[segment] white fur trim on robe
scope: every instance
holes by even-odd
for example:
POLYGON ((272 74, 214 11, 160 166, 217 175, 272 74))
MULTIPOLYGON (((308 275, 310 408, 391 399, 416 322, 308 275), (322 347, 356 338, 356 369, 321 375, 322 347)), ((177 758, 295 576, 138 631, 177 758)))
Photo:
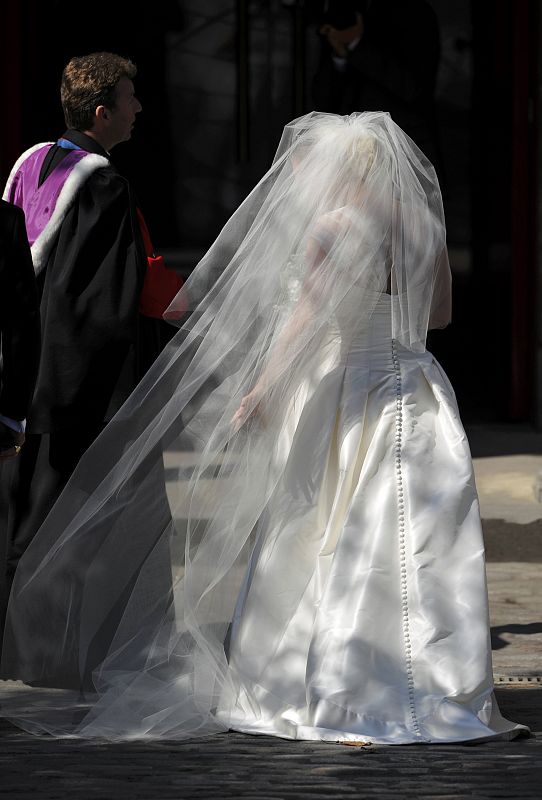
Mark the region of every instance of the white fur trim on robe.
POLYGON ((26 159, 32 154, 41 148, 53 145, 55 142, 44 142, 35 145, 23 152, 16 161, 9 175, 4 191, 2 199, 11 203, 10 198, 11 190, 15 176, 26 159))
MULTIPOLYGON (((32 258, 36 276, 40 273, 45 265, 53 244, 68 210, 73 203, 79 190, 93 172, 110 165, 108 159, 100 155, 89 153, 80 160, 73 168, 66 180, 57 199, 53 213, 48 222, 31 247, 32 258)), ((26 158, 38 149, 52 143, 42 143, 27 150, 17 161, 9 177, 4 195, 5 199, 7 199, 16 173, 26 158)))

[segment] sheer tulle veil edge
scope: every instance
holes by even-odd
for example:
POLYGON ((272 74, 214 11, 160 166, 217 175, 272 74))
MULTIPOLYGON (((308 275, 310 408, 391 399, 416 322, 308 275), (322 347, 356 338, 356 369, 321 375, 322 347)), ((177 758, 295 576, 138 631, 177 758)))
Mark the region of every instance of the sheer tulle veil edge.
POLYGON ((261 519, 272 512, 276 520, 292 518, 293 505, 312 502, 310 480, 286 501, 277 488, 290 468, 282 443, 293 436, 300 412, 325 378, 340 366, 340 356, 355 331, 370 323, 381 294, 392 294, 392 337, 410 351, 423 352, 428 328, 447 325, 450 315, 450 282, 441 194, 433 166, 386 112, 367 112, 344 117, 314 112, 287 124, 271 168, 230 219, 165 315, 171 319, 186 301, 191 309, 173 340, 85 456, 21 562, 14 583, 4 638, 2 676, 40 687, 39 691, 5 688, 1 712, 29 730, 63 736, 182 739, 228 730, 228 712, 238 689, 227 659, 236 602, 261 519), (243 397, 248 397, 242 417, 233 421, 243 397))

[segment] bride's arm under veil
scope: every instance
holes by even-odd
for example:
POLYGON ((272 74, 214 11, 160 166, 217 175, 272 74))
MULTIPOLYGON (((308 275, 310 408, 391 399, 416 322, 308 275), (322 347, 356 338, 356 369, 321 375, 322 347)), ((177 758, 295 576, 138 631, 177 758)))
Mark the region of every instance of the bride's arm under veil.
POLYGON ((322 283, 320 273, 324 266, 327 254, 319 240, 313 237, 309 237, 306 249, 305 256, 307 267, 307 275, 303 284, 300 297, 287 321, 282 328, 276 340, 272 346, 272 351, 267 364, 261 373, 251 391, 242 398, 238 409, 231 420, 234 432, 238 431, 249 418, 260 414, 262 399, 270 385, 274 383, 282 370, 282 366, 285 355, 304 330, 311 325, 321 305, 321 289, 322 283))
POLYGON ((288 371, 299 358, 309 361, 316 356, 340 308, 341 322, 341 338, 368 320, 372 315, 376 300, 389 287, 391 263, 385 256, 389 246, 389 222, 386 215, 377 216, 366 202, 356 202, 322 213, 310 229, 304 253, 304 274, 299 298, 271 344, 266 363, 251 390, 245 395, 231 421, 236 433, 250 417, 265 416, 264 406, 270 398, 266 398, 278 385, 288 381, 288 371))

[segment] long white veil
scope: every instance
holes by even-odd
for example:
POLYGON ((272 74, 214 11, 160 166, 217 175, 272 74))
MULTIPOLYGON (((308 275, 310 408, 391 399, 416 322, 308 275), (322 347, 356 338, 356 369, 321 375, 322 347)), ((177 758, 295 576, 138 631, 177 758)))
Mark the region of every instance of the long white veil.
POLYGON ((401 346, 423 352, 428 328, 449 323, 450 287, 441 196, 434 168, 386 112, 369 112, 344 117, 314 112, 287 124, 271 169, 233 215, 170 308, 188 301, 191 311, 182 327, 120 411, 81 460, 65 490, 19 564, 11 597, 3 649, 2 678, 26 681, 28 689, 3 689, 1 713, 29 730, 80 736, 186 738, 226 730, 237 679, 228 664, 229 646, 235 634, 235 609, 255 546, 270 518, 276 531, 306 519, 317 503, 327 443, 312 435, 311 473, 298 475, 290 446, 296 437, 306 436, 303 411, 325 379, 339 368, 339 356, 355 332, 369 323, 381 293, 393 294, 392 335, 401 346), (242 414, 235 415, 245 397, 242 414))

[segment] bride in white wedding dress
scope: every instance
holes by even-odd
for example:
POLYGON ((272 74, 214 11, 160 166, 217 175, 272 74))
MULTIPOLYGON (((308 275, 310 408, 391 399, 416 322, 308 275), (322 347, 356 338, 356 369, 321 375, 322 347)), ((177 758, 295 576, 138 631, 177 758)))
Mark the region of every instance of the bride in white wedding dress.
POLYGON ((2 676, 42 687, 13 690, 8 682, 1 694, 1 713, 30 731, 87 737, 181 739, 229 730, 299 739, 396 744, 456 742, 515 736, 527 730, 501 717, 493 693, 483 541, 471 458, 451 385, 425 345, 427 329, 449 324, 450 281, 440 189, 431 164, 385 112, 340 116, 312 113, 288 125, 271 169, 226 226, 184 288, 193 310, 182 330, 85 457, 21 563, 13 590, 5 634, 2 676), (162 450, 188 449, 195 465, 187 487, 179 466, 177 499, 171 513, 159 506, 162 450))

